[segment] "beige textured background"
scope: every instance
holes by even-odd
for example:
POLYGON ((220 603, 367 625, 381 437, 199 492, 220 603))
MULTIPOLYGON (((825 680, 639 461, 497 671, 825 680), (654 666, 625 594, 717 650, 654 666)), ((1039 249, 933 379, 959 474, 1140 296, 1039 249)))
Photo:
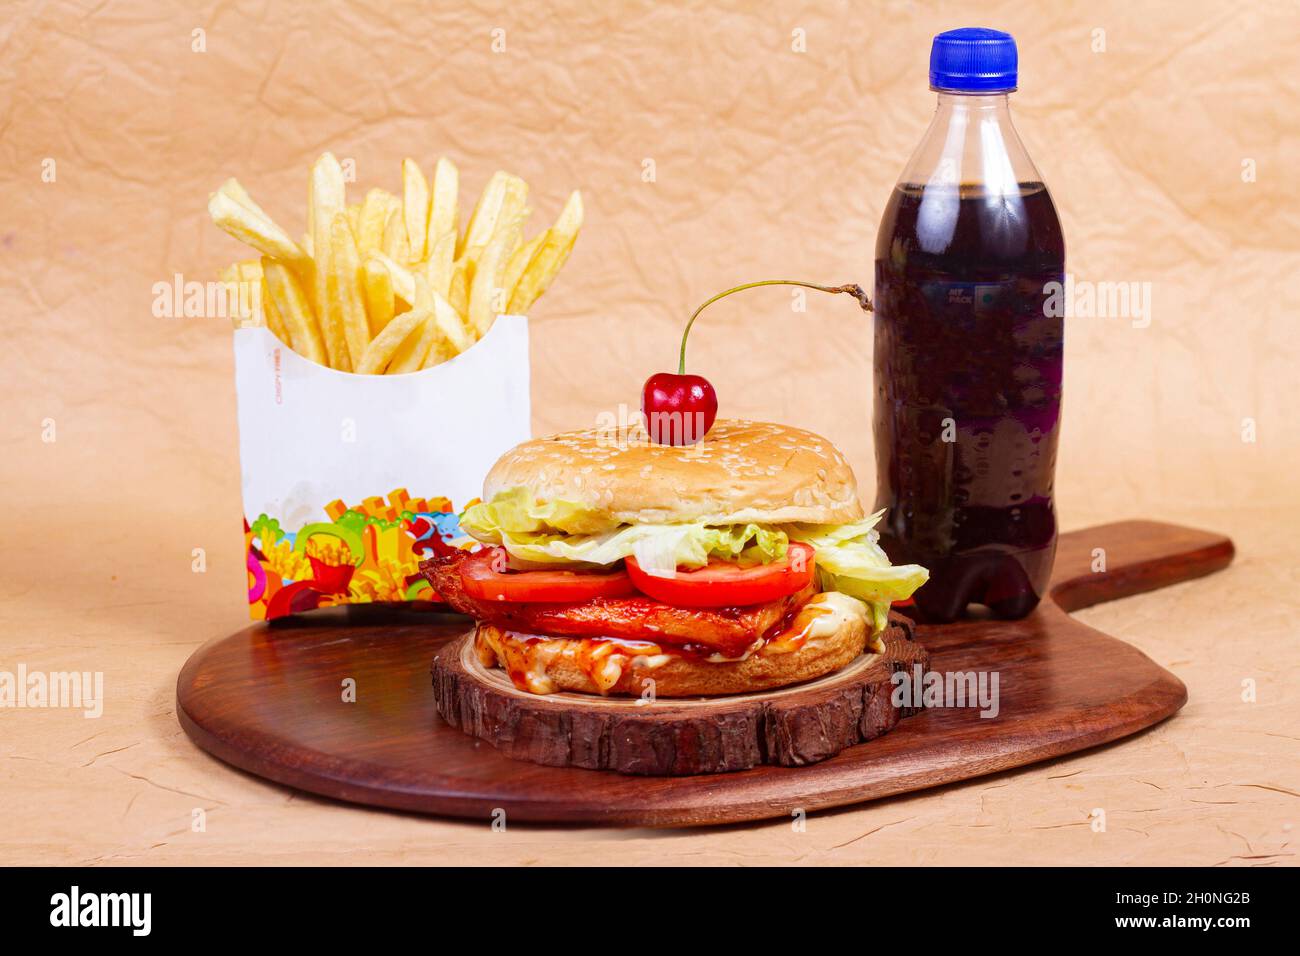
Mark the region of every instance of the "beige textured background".
MULTIPOLYGON (((1292 4, 970 3, 382 5, 224 3, 166 4, 13 3, 0 24, 0 442, 7 536, 0 563, 0 667, 105 670, 110 699, 100 721, 58 711, 0 711, 0 861, 240 861, 507 862, 624 861, 1285 863, 1293 856, 1300 732, 1295 641, 1300 427, 1292 399, 1300 366, 1296 319, 1300 213, 1293 165, 1300 152, 1300 16, 1292 4), (925 69, 932 33, 974 23, 1011 30, 1020 42, 1022 90, 1013 101, 1019 129, 1052 190, 1067 233, 1068 267, 1079 279, 1153 283, 1154 319, 1144 330, 1119 319, 1076 320, 1068 329, 1067 408, 1058 483, 1065 528, 1136 515, 1210 526, 1237 538, 1239 563, 1216 578, 1085 612, 1083 618, 1133 642, 1188 682, 1193 700, 1174 721, 1122 745, 1023 772, 816 818, 802 835, 779 823, 682 836, 522 827, 496 837, 485 826, 361 811, 294 794, 234 773, 195 751, 174 724, 173 677, 194 646, 245 622, 230 335, 221 319, 154 319, 151 286, 176 274, 204 281, 241 249, 207 222, 206 194, 232 174, 292 233, 303 228, 307 164, 325 148, 356 161, 359 185, 397 187, 400 158, 451 155, 474 192, 500 166, 532 183, 536 221, 552 218, 570 187, 583 188, 589 221, 564 274, 533 314, 535 432, 587 424, 599 410, 635 405, 646 374, 671 365, 681 324, 697 302, 732 283, 776 275, 869 284, 875 229, 894 180, 931 116, 925 69), (1111 831, 1091 834, 1085 815, 1108 806, 1111 831), (189 832, 191 807, 209 808, 208 833, 189 832), (191 573, 193 547, 207 549, 208 573, 191 573), (1240 681, 1258 681, 1259 702, 1241 703, 1240 681), (792 30, 806 30, 807 53, 791 52, 792 30), (495 27, 506 29, 506 52, 490 52, 495 27), (1258 441, 1242 442, 1243 418, 1255 419, 1258 441), (194 29, 206 30, 206 53, 190 51, 194 29), (41 442, 43 420, 54 419, 58 441, 41 442), (53 158, 58 180, 41 182, 42 161, 53 158), (654 159, 657 182, 642 182, 643 160, 654 159)), ((870 326, 847 301, 824 299, 796 316, 781 289, 715 306, 693 337, 692 366, 717 384, 725 414, 775 418, 821 431, 844 449, 870 488, 870 326)))

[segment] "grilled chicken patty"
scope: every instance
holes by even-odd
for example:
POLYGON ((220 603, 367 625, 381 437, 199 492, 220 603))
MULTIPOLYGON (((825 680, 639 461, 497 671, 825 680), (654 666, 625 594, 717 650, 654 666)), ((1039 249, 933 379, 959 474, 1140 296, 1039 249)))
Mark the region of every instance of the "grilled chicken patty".
POLYGON ((684 608, 665 604, 646 596, 595 599, 578 604, 497 602, 475 599, 464 592, 459 565, 471 556, 469 552, 459 552, 425 561, 420 566, 441 598, 455 610, 503 629, 541 635, 587 637, 614 637, 636 640, 648 640, 680 646, 697 646, 727 658, 739 657, 760 638, 805 604, 818 590, 815 583, 780 600, 763 604, 731 608, 684 608))

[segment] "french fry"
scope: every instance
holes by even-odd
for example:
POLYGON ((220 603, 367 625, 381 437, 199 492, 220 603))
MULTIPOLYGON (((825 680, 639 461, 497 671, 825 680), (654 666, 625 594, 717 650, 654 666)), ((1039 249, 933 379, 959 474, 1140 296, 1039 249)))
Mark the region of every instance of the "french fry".
POLYGON ((338 212, 332 222, 330 251, 331 271, 329 285, 334 295, 330 306, 332 314, 336 309, 341 321, 352 366, 356 367, 371 341, 371 337, 365 305, 365 293, 359 255, 346 212, 338 212))
MULTIPOLYGON (((227 286, 226 293, 230 295, 232 290, 228 287, 241 281, 240 264, 236 262, 221 268, 218 273, 219 281, 227 286)), ((234 292, 239 291, 235 288, 234 292)))
POLYGON ((310 263, 307 254, 277 225, 263 214, 255 205, 251 208, 229 193, 219 190, 210 197, 208 211, 215 224, 232 236, 266 255, 297 264, 310 263))
POLYGON ((429 253, 425 266, 425 275, 431 290, 445 297, 449 293, 454 265, 454 254, 457 236, 454 230, 449 230, 437 238, 429 247, 429 253))
POLYGON ((289 345, 289 335, 278 312, 266 294, 266 279, 260 259, 247 259, 233 265, 239 281, 240 290, 247 290, 250 295, 240 295, 238 302, 238 309, 244 324, 255 326, 264 326, 285 345, 289 345))
POLYGON ((383 189, 375 188, 368 191, 362 205, 357 226, 357 242, 360 253, 364 256, 375 250, 382 248, 386 222, 393 209, 397 206, 398 202, 394 196, 383 189))
POLYGON ((493 242, 505 236, 505 240, 503 244, 503 265, 502 270, 503 274, 513 255, 521 246, 523 242, 523 225, 529 211, 525 210, 523 214, 515 218, 507 225, 500 225, 493 237, 493 242))
POLYGON ((296 352, 319 364, 327 364, 327 353, 309 301, 295 273, 283 263, 268 258, 261 261, 267 294, 277 312, 282 318, 289 333, 289 343, 296 352))
POLYGON ((512 314, 524 314, 546 290, 567 259, 583 222, 583 207, 581 194, 575 190, 570 197, 555 224, 545 233, 545 237, 535 252, 510 296, 506 311, 512 314))
POLYGON ((269 318, 266 313, 264 292, 265 288, 263 271, 260 259, 240 261, 237 265, 242 290, 246 290, 248 294, 246 303, 247 309, 246 324, 253 327, 269 327, 269 318))
POLYGON ((508 302, 520 280, 529 262, 545 238, 546 233, 542 232, 512 253, 503 276, 501 285, 505 291, 508 302))
POLYGON ((245 262, 235 262, 219 270, 219 280, 224 285, 225 306, 234 328, 242 328, 255 325, 255 305, 250 286, 246 283, 244 271, 245 262))
POLYGON ((251 211, 265 218, 269 218, 237 179, 232 177, 218 187, 217 192, 224 193, 237 201, 251 211))
POLYGON ((392 209, 386 222, 384 236, 382 244, 382 251, 391 258, 403 264, 410 262, 410 249, 405 226, 403 205, 399 202, 392 209))
POLYGON ((327 151, 313 163, 309 184, 307 233, 311 236, 314 248, 322 250, 329 246, 328 238, 334 214, 346 208, 346 185, 341 166, 333 154, 327 151))
POLYGON ((223 192, 257 215, 271 222, 271 217, 253 200, 251 196, 235 178, 230 178, 218 188, 218 192, 223 192))
POLYGON ((407 157, 402 164, 404 197, 403 212, 407 238, 410 248, 409 259, 418 262, 424 258, 430 213, 430 200, 428 183, 415 160, 407 157))
POLYGON ((432 258, 436 242, 448 233, 453 234, 453 248, 452 253, 454 258, 454 238, 458 223, 458 196, 459 176, 457 167, 445 156, 436 161, 426 244, 426 255, 432 258))
POLYGON ((448 342, 440 334, 427 352, 420 368, 421 370, 435 367, 458 355, 448 342))
POLYGON ((261 307, 266 326, 271 333, 284 344, 292 347, 291 336, 283 319, 270 296, 266 292, 265 280, 262 281, 262 289, 261 307))
POLYGON ((337 284, 337 274, 332 266, 332 226, 335 215, 345 210, 346 200, 342 169, 335 157, 327 152, 316 161, 312 169, 309 193, 309 225, 315 262, 314 279, 314 297, 329 365, 341 371, 351 371, 353 366, 342 314, 336 293, 331 295, 330 284, 337 284))
POLYGON ((395 294, 409 305, 413 305, 416 297, 416 283, 414 274, 404 266, 394 260, 382 251, 371 252, 370 258, 381 263, 389 272, 395 294))
POLYGON ((434 291, 433 296, 435 321, 444 340, 450 345, 452 354, 460 354, 473 345, 474 339, 461 316, 445 297, 434 291))
POLYGON ((392 276, 388 268, 378 259, 372 256, 366 259, 363 268, 363 277, 367 320, 371 338, 377 335, 395 315, 394 294, 392 276))
POLYGON ((502 277, 506 268, 510 247, 516 236, 510 232, 503 232, 491 241, 476 264, 470 286, 467 323, 478 339, 486 334, 497 314, 504 311, 505 303, 499 301, 502 277))
POLYGON ((468 310, 470 275, 472 265, 468 260, 460 259, 454 264, 449 292, 446 298, 460 316, 465 316, 468 310))
POLYGON ((513 244, 508 246, 506 254, 508 259, 522 241, 522 232, 524 224, 531 212, 527 204, 529 191, 528 185, 522 178, 511 176, 508 184, 505 198, 492 233, 489 243, 508 231, 513 236, 513 244))
POLYGON ((424 316, 416 327, 415 331, 402 342, 395 351, 386 371, 391 374, 415 371, 421 368, 426 355, 435 344, 439 336, 432 309, 433 303, 432 295, 427 282, 422 274, 415 274, 416 288, 412 311, 420 313, 424 316))
POLYGON ((375 339, 370 342, 356 368, 357 373, 370 374, 377 374, 384 371, 396 350, 427 314, 413 309, 395 317, 375 339))
POLYGON ((386 374, 399 374, 417 371, 423 367, 427 356, 432 352, 439 353, 438 342, 440 335, 432 310, 413 308, 410 313, 422 316, 414 331, 399 345, 386 369, 386 374))
POLYGON ((522 218, 527 204, 528 186, 523 180, 499 170, 491 178, 485 187, 476 204, 457 252, 458 257, 462 256, 469 250, 483 249, 489 244, 500 225, 509 225, 522 218))
POLYGON ((423 276, 417 274, 415 277, 415 296, 413 300, 413 307, 422 311, 431 311, 433 304, 433 298, 431 290, 423 276))
MULTIPOLYGON (((246 282, 259 283, 262 278, 261 259, 251 259, 238 261, 223 269, 220 274, 223 281, 241 283, 246 282)), ((252 310, 251 306, 244 310, 251 315, 252 310)))

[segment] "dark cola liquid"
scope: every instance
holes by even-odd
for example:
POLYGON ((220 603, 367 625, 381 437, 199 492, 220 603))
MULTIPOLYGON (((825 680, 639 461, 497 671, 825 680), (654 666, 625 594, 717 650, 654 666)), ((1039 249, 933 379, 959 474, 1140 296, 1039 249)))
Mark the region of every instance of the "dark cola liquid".
POLYGON ((876 507, 888 509, 880 527, 882 545, 893 561, 923 564, 932 577, 914 596, 921 617, 946 622, 963 614, 968 604, 983 604, 1002 617, 1022 617, 1037 605, 1048 583, 1057 541, 1053 486, 1061 410, 1063 319, 1045 314, 1050 282, 1063 280, 1065 243, 1049 192, 1041 183, 1027 183, 1014 195, 994 195, 977 186, 900 186, 892 196, 882 222, 876 249, 874 374, 875 380, 874 436, 878 470, 876 507))

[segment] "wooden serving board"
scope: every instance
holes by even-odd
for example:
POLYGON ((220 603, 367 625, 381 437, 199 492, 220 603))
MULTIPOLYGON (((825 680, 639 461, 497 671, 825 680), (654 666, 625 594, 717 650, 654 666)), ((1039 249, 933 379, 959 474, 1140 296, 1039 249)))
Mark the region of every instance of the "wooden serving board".
POLYGON ((377 806, 490 820, 504 810, 507 819, 663 826, 727 823, 807 812, 903 793, 1014 768, 1115 740, 1168 718, 1188 696, 1182 683, 1135 648, 1069 618, 1072 610, 1203 576, 1230 564, 1234 545, 1222 535, 1147 521, 1129 521, 1062 535, 1050 594, 1033 614, 1021 621, 974 620, 916 629, 936 671, 997 671, 1001 710, 995 719, 982 719, 977 708, 932 708, 904 721, 884 737, 849 748, 829 760, 803 767, 761 766, 739 772, 685 777, 647 777, 519 762, 443 723, 434 706, 428 666, 441 645, 464 632, 465 618, 409 614, 352 624, 363 616, 253 626, 207 643, 193 654, 177 679, 177 711, 180 724, 198 745, 228 763, 274 781, 335 798, 377 806), (1106 571, 1093 572, 1094 554, 1104 554, 1106 571), (355 682, 355 702, 344 702, 348 681, 355 682))

